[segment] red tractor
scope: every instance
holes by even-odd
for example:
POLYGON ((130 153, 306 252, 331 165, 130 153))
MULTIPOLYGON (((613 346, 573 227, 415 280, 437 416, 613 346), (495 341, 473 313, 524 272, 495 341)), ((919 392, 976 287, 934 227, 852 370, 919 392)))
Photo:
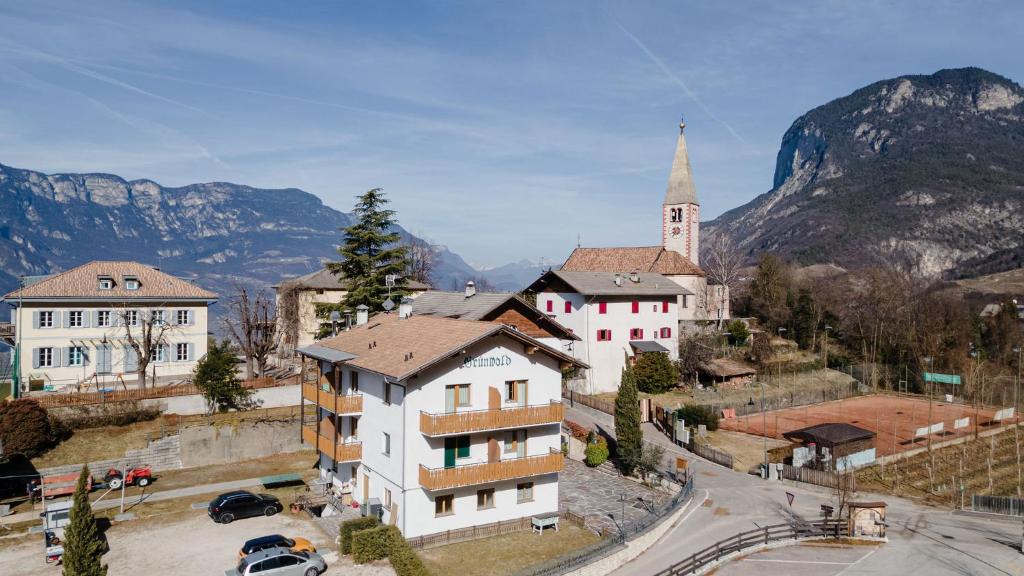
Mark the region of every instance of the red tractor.
POLYGON ((144 487, 151 483, 152 479, 152 473, 151 466, 134 467, 127 469, 126 475, 122 478, 122 471, 115 468, 109 469, 104 478, 108 486, 113 489, 118 489, 122 487, 122 484, 129 486, 135 485, 144 487))

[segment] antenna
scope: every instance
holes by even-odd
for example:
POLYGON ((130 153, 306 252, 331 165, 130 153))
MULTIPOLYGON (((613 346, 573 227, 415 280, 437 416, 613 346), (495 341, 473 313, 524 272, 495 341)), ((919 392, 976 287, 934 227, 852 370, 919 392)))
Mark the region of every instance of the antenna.
POLYGON ((581 246, 581 235, 579 232, 577 235, 577 248, 580 248, 581 246))

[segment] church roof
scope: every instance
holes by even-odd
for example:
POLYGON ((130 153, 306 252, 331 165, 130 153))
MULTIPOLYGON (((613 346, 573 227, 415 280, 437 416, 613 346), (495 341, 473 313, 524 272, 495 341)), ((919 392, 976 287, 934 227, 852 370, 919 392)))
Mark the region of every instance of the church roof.
POLYGON ((562 266, 560 270, 571 271, 610 272, 627 273, 634 271, 656 273, 669 276, 680 275, 705 276, 704 272, 687 258, 677 252, 658 246, 650 247, 576 248, 562 266))
POLYGON ((691 169, 685 137, 683 131, 685 124, 681 122, 678 140, 664 202, 665 205, 680 204, 699 204, 693 182, 691 169))

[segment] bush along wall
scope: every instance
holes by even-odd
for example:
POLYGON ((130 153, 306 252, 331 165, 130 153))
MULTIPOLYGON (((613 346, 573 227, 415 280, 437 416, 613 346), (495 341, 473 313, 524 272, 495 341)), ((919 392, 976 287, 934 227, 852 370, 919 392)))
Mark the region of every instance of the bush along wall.
POLYGON ((353 533, 358 531, 376 528, 379 524, 378 518, 367 516, 346 521, 341 523, 339 537, 341 554, 347 555, 352 553, 353 533))
MULTIPOLYGON (((392 529, 397 532, 397 528, 390 526, 378 526, 378 527, 359 530, 352 533, 352 542, 351 546, 353 563, 364 564, 388 557, 394 537, 392 529)), ((397 538, 401 538, 400 533, 397 538)))

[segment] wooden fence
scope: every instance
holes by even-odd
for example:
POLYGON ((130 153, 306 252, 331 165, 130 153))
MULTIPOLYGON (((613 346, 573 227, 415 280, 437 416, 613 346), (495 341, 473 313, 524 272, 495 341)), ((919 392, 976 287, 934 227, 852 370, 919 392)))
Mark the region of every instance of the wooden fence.
MULTIPOLYGON (((166 386, 153 386, 143 389, 137 389, 117 390, 109 392, 91 392, 47 393, 28 396, 47 409, 62 407, 90 405, 171 397, 201 394, 201 390, 193 384, 190 383, 166 386)), ((297 374, 283 379, 276 379, 272 377, 262 377, 242 382, 243 387, 251 389, 258 389, 297 384, 298 380, 297 374)))
MULTIPOLYGON (((407 541, 412 547, 422 549, 495 536, 528 530, 532 529, 532 517, 524 517, 515 519, 474 526, 408 538, 407 541)), ((567 510, 559 511, 559 519, 571 522, 583 527, 586 519, 582 516, 567 510)))
POLYGON ((733 456, 725 452, 716 449, 706 444, 700 444, 692 441, 688 444, 683 445, 691 452, 716 464, 732 469, 734 464, 733 456))
POLYGON ((852 474, 838 474, 831 472, 802 467, 794 467, 787 464, 783 464, 782 478, 832 488, 836 488, 841 485, 851 491, 856 491, 856 477, 852 474))
POLYGON ((563 388, 563 396, 573 405, 577 403, 614 416, 615 410, 614 402, 601 399, 595 396, 580 393, 563 388))
POLYGON ((1024 516, 1024 499, 1006 497, 983 495, 972 495, 971 500, 972 511, 1015 516, 1024 516))

